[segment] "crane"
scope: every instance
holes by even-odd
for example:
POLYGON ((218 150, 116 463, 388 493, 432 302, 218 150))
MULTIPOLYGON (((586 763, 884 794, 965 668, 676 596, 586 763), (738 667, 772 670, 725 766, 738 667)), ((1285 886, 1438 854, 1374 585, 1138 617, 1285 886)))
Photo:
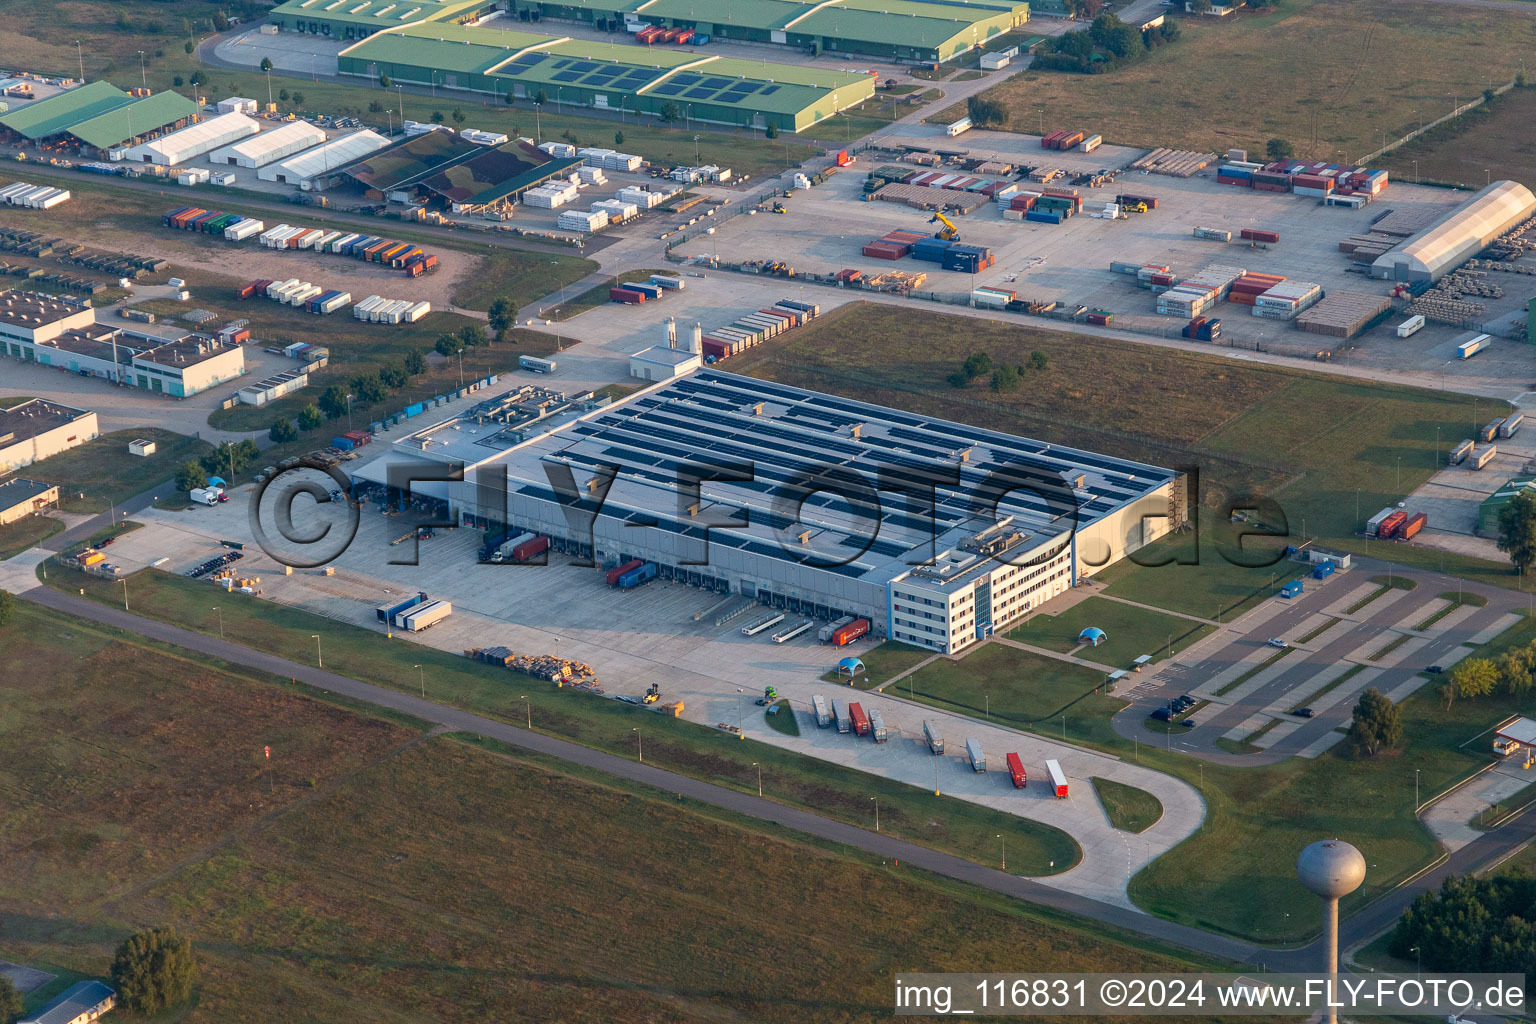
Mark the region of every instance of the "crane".
POLYGON ((944 226, 934 234, 936 238, 947 241, 958 241, 960 237, 958 229, 941 211, 935 211, 929 222, 931 224, 937 222, 944 226))

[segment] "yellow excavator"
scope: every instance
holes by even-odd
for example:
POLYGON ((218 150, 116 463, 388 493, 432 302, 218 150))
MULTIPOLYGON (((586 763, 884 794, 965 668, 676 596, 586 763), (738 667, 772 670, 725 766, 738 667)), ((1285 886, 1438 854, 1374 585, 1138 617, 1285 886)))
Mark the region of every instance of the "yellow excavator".
POLYGON ((943 226, 934 234, 937 239, 948 241, 956 241, 960 240, 960 234, 955 224, 951 221, 940 211, 935 211, 929 222, 931 224, 938 222, 943 226))

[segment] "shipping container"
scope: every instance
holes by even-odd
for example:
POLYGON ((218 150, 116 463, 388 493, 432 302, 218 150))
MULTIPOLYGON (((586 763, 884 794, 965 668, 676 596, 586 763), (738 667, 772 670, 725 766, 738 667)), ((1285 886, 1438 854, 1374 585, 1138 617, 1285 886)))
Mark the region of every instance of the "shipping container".
POLYGON ((1470 439, 1466 439, 1455 446, 1450 452, 1448 456, 1448 465, 1457 465, 1464 461, 1472 451, 1475 443, 1470 439))
POLYGON ((1227 242, 1231 242, 1231 232, 1225 230, 1200 227, 1196 227, 1193 231, 1193 237, 1200 239, 1227 242))
POLYGON ((1051 787, 1056 798, 1063 799, 1069 796, 1067 778, 1061 768, 1058 761, 1054 759, 1048 759, 1045 764, 1051 787))
POLYGON ((622 590, 634 589, 656 578, 658 571, 656 564, 652 562, 646 562, 636 568, 631 570, 620 576, 617 582, 617 587, 622 590))
POLYGON ((615 287, 610 289, 609 296, 611 301, 628 304, 641 304, 646 300, 646 296, 641 292, 625 288, 615 287))
POLYGON ((1400 338, 1405 338, 1410 336, 1425 326, 1426 322, 1426 318, 1421 315, 1416 315, 1409 318, 1396 327, 1396 336, 1400 338))
POLYGON ((1427 513, 1417 512, 1405 521, 1399 531, 1399 539, 1406 541, 1411 539, 1422 529, 1427 525, 1427 513))
POLYGON ((423 605, 409 609, 397 615, 395 621, 397 626, 412 632, 416 632, 424 630, 448 617, 452 612, 452 604, 446 600, 429 601, 423 605))
POLYGON ((1398 529, 1407 518, 1406 512, 1395 508, 1389 515, 1378 524, 1377 536, 1383 539, 1389 539, 1395 536, 1398 529))
POLYGON ((979 773, 987 771, 986 758, 979 740, 972 738, 968 738, 965 743, 967 759, 974 771, 979 773))
POLYGON ((935 721, 930 719, 924 721, 923 729, 925 741, 933 754, 939 755, 943 754, 945 747, 944 739, 940 728, 935 721))
POLYGON ((1497 451, 1496 446, 1490 444, 1483 449, 1475 452, 1470 457, 1473 469, 1480 470, 1486 467, 1492 460, 1495 456, 1497 451))
POLYGON ((1497 438, 1503 423, 1503 417, 1492 421, 1480 428, 1476 435, 1477 440, 1485 442, 1490 442, 1497 438))
POLYGON ((411 597, 380 606, 376 610, 376 616, 379 621, 387 624, 392 623, 397 614, 409 608, 427 601, 428 597, 427 592, 419 592, 411 597))
POLYGON ((1006 755, 1006 764, 1015 788, 1027 788, 1027 773, 1018 754, 1011 752, 1006 755))
POLYGON ((1516 412, 1505 419, 1500 427, 1499 434, 1499 438, 1509 438, 1514 436, 1518 431, 1524 419, 1524 412, 1516 412))
POLYGON ((833 698, 832 705, 834 720, 839 733, 847 733, 851 731, 852 723, 847 702, 840 698, 833 698))
POLYGON ((1323 579, 1331 575, 1336 570, 1333 562, 1325 562, 1315 566, 1312 572, 1312 577, 1319 580, 1323 579))
POLYGON ((832 724, 833 719, 828 703, 824 697, 819 694, 812 697, 812 706, 816 724, 820 727, 826 727, 832 724))
POLYGON ((516 563, 526 562, 530 559, 547 551, 550 546, 550 538, 543 536, 537 536, 517 544, 511 548, 509 561, 516 563))
POLYGON ((870 621, 866 618, 858 618, 853 622, 834 631, 830 641, 837 646, 844 646, 866 635, 870 630, 870 621))
POLYGON ((855 620, 856 616, 846 616, 822 626, 818 631, 817 637, 819 641, 825 643, 830 641, 832 635, 837 629, 850 624, 855 620))
POLYGON ((1367 536, 1379 536, 1381 524, 1396 511, 1394 507, 1389 507, 1382 510, 1370 518, 1367 522, 1365 531, 1367 536))
POLYGON ((1490 346, 1492 338, 1487 334, 1483 334, 1459 345, 1457 349, 1457 356, 1461 359, 1468 359, 1490 346))
POLYGON ((853 702, 849 704, 848 711, 854 732, 857 736, 863 736, 870 733, 870 720, 859 702, 853 702))
POLYGON ((608 570, 605 574, 605 581, 607 585, 612 586, 616 585, 620 577, 643 564, 642 560, 635 559, 626 562, 613 569, 608 570))
POLYGON ((882 716, 878 710, 872 708, 868 713, 868 717, 871 735, 875 743, 885 743, 888 738, 886 727, 882 716))

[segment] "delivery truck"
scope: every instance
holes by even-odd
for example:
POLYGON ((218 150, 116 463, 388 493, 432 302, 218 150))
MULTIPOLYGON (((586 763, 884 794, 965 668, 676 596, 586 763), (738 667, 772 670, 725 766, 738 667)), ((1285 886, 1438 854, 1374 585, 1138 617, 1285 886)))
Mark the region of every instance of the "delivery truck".
POLYGON ((439 600, 425 603, 408 609, 396 615, 395 622, 397 627, 413 632, 418 632, 426 629, 448 617, 452 612, 451 602, 439 600))

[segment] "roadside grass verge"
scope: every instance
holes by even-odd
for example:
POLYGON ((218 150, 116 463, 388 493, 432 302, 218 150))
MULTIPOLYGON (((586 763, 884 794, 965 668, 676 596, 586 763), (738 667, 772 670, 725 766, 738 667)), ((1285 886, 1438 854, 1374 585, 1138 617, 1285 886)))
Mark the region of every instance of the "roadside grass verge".
POLYGON ((1163 805, 1154 795, 1143 790, 1113 780, 1097 777, 1090 777, 1090 781, 1113 827, 1127 832, 1142 833, 1159 821, 1163 814, 1163 805))

